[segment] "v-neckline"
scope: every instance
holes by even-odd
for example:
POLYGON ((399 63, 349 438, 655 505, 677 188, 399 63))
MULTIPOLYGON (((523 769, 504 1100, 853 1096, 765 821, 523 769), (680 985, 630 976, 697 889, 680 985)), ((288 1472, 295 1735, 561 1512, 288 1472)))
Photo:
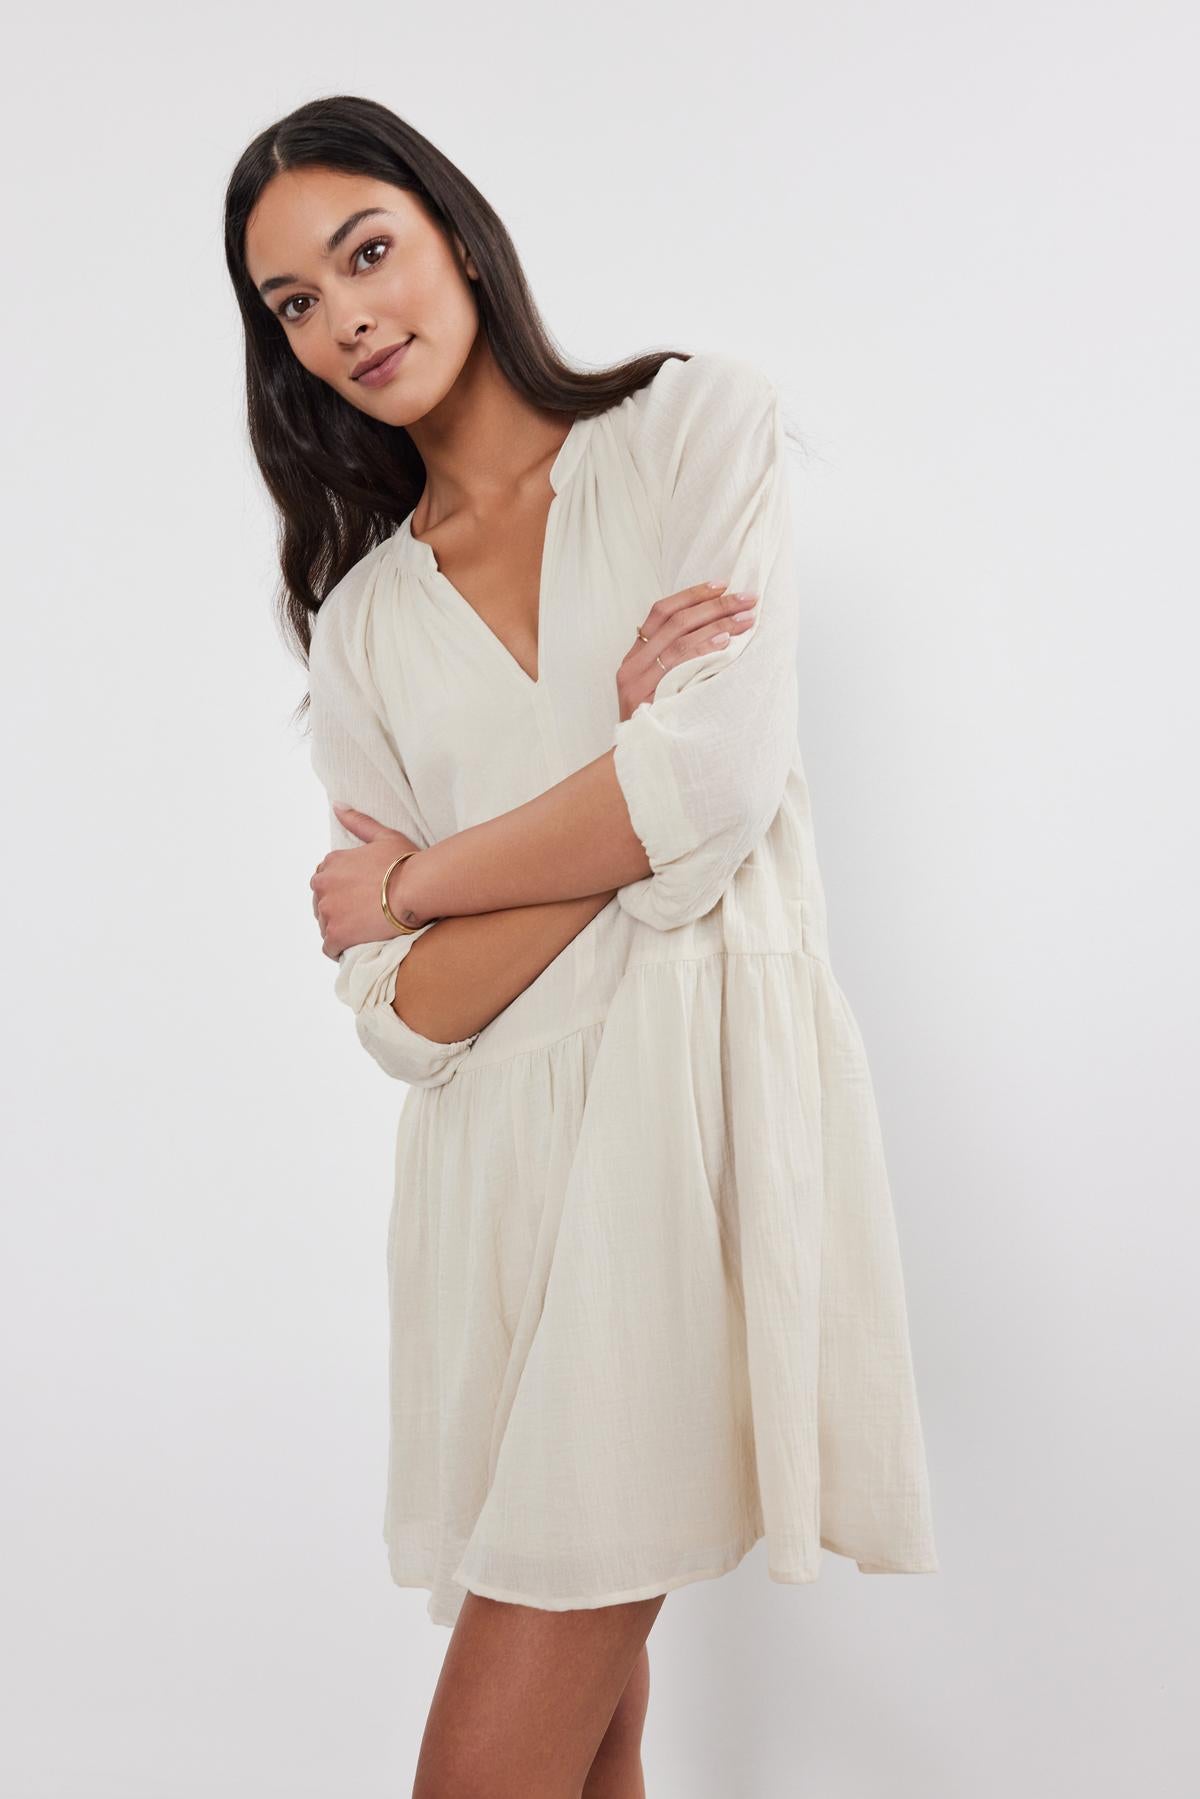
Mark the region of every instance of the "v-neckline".
POLYGON ((469 601, 441 570, 432 546, 412 533, 413 507, 395 533, 402 546, 409 546, 423 562, 427 578, 454 608, 459 610, 492 645, 505 666, 523 685, 526 691, 537 695, 545 685, 546 613, 547 584, 554 531, 562 489, 575 464, 585 427, 595 415, 579 415, 573 421, 549 469, 552 496, 547 512, 539 570, 536 639, 537 678, 531 676, 469 601))

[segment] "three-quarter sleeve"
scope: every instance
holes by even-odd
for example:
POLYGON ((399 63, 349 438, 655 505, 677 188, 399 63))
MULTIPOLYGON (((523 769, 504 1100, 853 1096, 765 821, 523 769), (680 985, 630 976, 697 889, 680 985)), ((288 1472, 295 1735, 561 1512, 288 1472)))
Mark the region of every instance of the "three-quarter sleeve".
POLYGON ((617 724, 613 741, 615 773, 652 873, 617 890, 622 909, 655 928, 671 929, 703 916, 720 900, 740 865, 764 836, 782 802, 790 765, 798 753, 797 679, 798 593, 784 431, 779 390, 755 365, 723 353, 707 352, 663 365, 646 391, 631 445, 661 522, 660 586, 663 597, 708 580, 758 595, 754 621, 725 646, 675 664, 661 677, 654 696, 617 724))
POLYGON ((353 1009, 359 1040, 386 1073, 410 1086, 425 1087, 439 1085, 452 1077, 473 1046, 478 1032, 462 1040, 444 1043, 419 1034, 396 1013, 393 1004, 399 967, 413 944, 431 927, 427 924, 416 933, 378 942, 351 946, 340 955, 334 989, 336 996, 353 1009))
MULTIPOLYGON (((309 660, 310 762, 329 799, 329 845, 334 849, 361 847, 361 841, 342 825, 332 810, 334 802, 360 810, 426 848, 432 840, 396 756, 394 745, 368 694, 351 677, 353 664, 344 635, 352 623, 346 614, 325 616, 333 596, 328 597, 315 618, 309 660)), ((431 1087, 449 1080, 469 1054, 479 1033, 449 1043, 419 1034, 396 1013, 393 1004, 399 967, 417 940, 437 923, 434 919, 418 931, 348 947, 338 959, 333 992, 353 1011, 358 1040, 386 1073, 410 1086, 431 1087)))

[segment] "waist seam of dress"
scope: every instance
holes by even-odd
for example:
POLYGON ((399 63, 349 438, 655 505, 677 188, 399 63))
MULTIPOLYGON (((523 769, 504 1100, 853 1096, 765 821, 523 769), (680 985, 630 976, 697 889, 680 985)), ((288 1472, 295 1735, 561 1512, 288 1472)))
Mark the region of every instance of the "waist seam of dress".
MULTIPOLYGON (((829 969, 829 959, 799 946, 781 949, 731 949, 723 947, 675 958, 654 958, 630 962, 622 976, 622 984, 628 976, 641 971, 681 967, 718 958, 727 959, 800 957, 829 969)), ((450 1082, 444 1084, 449 1088, 471 1074, 479 1074, 506 1066, 522 1057, 541 1054, 557 1048, 583 1033, 605 1025, 613 1002, 611 1000, 605 1012, 552 1038, 517 1048, 493 1058, 479 1058, 473 1053, 466 1057, 450 1082)))

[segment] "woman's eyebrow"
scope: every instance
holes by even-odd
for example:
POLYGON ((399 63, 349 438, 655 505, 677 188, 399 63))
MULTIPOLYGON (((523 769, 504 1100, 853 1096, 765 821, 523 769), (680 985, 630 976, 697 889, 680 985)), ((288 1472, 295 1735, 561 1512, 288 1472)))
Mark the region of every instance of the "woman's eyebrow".
MULTIPOLYGON (((331 235, 323 247, 323 255, 328 256, 333 254, 345 239, 364 219, 374 216, 394 216, 385 208, 371 207, 362 209, 350 215, 331 235)), ((264 298, 277 288, 299 282, 301 278, 293 274, 285 274, 268 278, 259 284, 258 291, 264 298)))

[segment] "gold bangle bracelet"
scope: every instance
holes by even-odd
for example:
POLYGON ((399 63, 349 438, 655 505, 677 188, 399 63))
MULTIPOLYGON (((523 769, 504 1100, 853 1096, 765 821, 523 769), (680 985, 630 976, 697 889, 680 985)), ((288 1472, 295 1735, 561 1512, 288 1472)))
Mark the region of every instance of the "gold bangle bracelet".
POLYGON ((387 891, 390 878, 396 867, 404 860, 418 851, 413 850, 401 854, 389 865, 383 877, 381 889, 381 899, 382 909, 389 922, 402 934, 412 934, 424 928, 424 925, 410 926, 395 917, 390 908, 387 891))

